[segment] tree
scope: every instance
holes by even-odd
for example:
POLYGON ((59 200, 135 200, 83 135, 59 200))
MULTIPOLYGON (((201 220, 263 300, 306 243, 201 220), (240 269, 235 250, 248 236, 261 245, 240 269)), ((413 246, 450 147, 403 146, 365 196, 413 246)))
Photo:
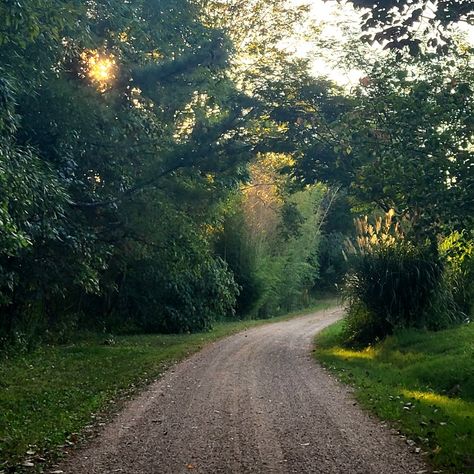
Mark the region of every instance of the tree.
POLYGON ((250 166, 250 180, 234 198, 224 225, 224 231, 217 245, 221 255, 228 263, 242 289, 238 298, 238 309, 243 317, 248 313, 266 317, 298 308, 308 304, 318 275, 318 253, 321 226, 324 213, 323 206, 324 186, 318 185, 309 186, 299 190, 292 190, 289 175, 281 172, 291 160, 290 156, 274 153, 266 153, 258 156, 250 166))
POLYGON ((413 2, 406 0, 349 0, 356 8, 368 10, 362 16, 362 28, 368 32, 363 39, 385 43, 386 48, 397 50, 407 48, 413 56, 420 52, 420 47, 426 39, 426 45, 436 48, 437 53, 447 53, 450 40, 448 28, 460 22, 474 23, 474 4, 469 0, 444 0, 436 2, 430 2, 426 0, 418 0, 413 2))
POLYGON ((366 75, 353 90, 353 96, 346 103, 348 107, 333 120, 327 120, 325 125, 330 131, 323 142, 316 132, 313 140, 309 139, 295 170, 295 174, 307 182, 317 179, 340 184, 348 190, 353 207, 362 212, 377 208, 386 212, 391 209, 410 220, 415 234, 422 238, 472 226, 473 204, 472 189, 472 89, 472 66, 469 55, 462 54, 440 57, 426 55, 416 58, 406 55, 401 59, 393 54, 366 66, 366 75))
MULTIPOLYGON (((2 195, 1 287, 3 311, 2 335, 42 332, 64 324, 72 327, 78 318, 105 310, 105 315, 140 307, 141 297, 116 299, 118 288, 133 295, 132 285, 142 285, 147 272, 136 272, 134 280, 129 269, 138 268, 138 261, 155 271, 168 265, 169 275, 179 275, 194 289, 179 310, 181 323, 161 324, 166 330, 204 329, 219 311, 232 311, 236 288, 224 264, 210 253, 203 225, 214 220, 212 194, 217 202, 237 175, 238 166, 247 159, 231 131, 241 126, 241 110, 244 99, 225 75, 227 43, 221 32, 195 21, 200 12, 196 4, 184 1, 169 1, 164 11, 156 1, 127 4, 120 2, 61 3, 47 6, 42 2, 30 3, 18 22, 14 5, 6 13, 8 20, 2 38, 0 52, 5 76, 2 107, 2 148, 0 178, 8 192, 2 195), (175 220, 173 233, 158 232, 149 226, 141 210, 158 226, 160 216, 175 220), (211 298, 195 287, 204 276, 209 285, 207 291, 220 292, 211 298), (206 59, 218 41, 223 59, 206 59), (193 253, 189 240, 175 238, 184 231, 195 240, 193 253), (181 125, 185 113, 194 117, 188 120, 189 136, 181 125), (204 319, 198 322, 188 310, 194 306, 204 319), (37 32, 38 18, 49 18, 43 29, 37 32), (188 265, 178 263, 188 257, 188 265), (172 207, 169 202, 178 196, 172 207), (190 216, 192 225, 185 225, 190 216)), ((157 286, 166 277, 161 273, 161 280, 154 279, 155 302, 160 299, 157 286)))
POLYGON ((75 324, 102 326, 134 324, 141 328, 167 330, 194 330, 207 328, 220 313, 232 314, 237 289, 230 271, 212 249, 223 217, 222 204, 247 176, 246 164, 263 148, 272 149, 283 136, 274 122, 267 128, 268 114, 277 106, 266 102, 262 92, 272 90, 272 82, 286 74, 291 65, 277 44, 303 14, 281 6, 279 2, 202 2, 182 0, 124 2, 116 1, 70 2, 33 1, 24 6, 6 2, 0 9, 4 21, 0 31, 0 56, 5 86, 2 107, 0 179, 7 191, 2 197, 1 215, 3 222, 0 251, 3 336, 46 333, 59 328, 73 329, 75 324), (247 42, 232 17, 238 11, 253 39, 247 42), (243 68, 240 59, 249 53, 254 60, 251 68, 243 68))

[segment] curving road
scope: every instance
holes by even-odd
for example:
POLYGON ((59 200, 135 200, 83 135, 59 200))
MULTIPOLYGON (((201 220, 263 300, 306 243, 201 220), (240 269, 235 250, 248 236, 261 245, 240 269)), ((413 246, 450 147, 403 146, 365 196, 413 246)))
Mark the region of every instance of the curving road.
POLYGON ((77 451, 58 468, 67 473, 134 473, 172 474, 187 473, 348 473, 352 474, 385 473, 402 474, 426 472, 423 463, 402 441, 356 406, 348 390, 315 363, 310 354, 314 333, 341 317, 341 310, 333 309, 252 329, 215 343, 178 365, 131 402, 86 448, 77 451))

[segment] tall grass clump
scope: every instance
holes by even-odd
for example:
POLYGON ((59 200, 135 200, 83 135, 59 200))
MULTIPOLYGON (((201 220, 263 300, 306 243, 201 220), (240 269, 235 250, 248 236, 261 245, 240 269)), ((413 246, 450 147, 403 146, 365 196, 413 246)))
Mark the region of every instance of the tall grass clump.
POLYGON ((367 217, 356 220, 357 234, 355 242, 348 242, 350 265, 351 269, 346 279, 345 296, 348 303, 348 312, 345 322, 345 340, 352 344, 370 344, 390 334, 397 328, 416 327, 435 329, 446 327, 459 319, 459 312, 453 298, 453 294, 446 278, 445 266, 436 249, 429 243, 415 243, 406 237, 400 224, 394 220, 394 211, 389 211, 385 216, 376 218, 374 225, 370 223, 367 217))

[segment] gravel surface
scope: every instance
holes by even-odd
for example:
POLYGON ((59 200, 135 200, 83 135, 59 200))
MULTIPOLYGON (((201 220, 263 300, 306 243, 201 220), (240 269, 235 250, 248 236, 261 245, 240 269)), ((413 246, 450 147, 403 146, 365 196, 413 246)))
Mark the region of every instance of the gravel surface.
POLYGON ((311 358, 311 345, 314 334, 340 317, 342 310, 332 309, 282 322, 262 326, 243 332, 207 346, 204 350, 176 366, 127 405, 88 446, 73 453, 58 469, 68 473, 94 474, 103 473, 151 473, 155 474, 204 473, 403 473, 428 472, 420 459, 403 441, 356 405, 348 389, 340 384, 311 358))

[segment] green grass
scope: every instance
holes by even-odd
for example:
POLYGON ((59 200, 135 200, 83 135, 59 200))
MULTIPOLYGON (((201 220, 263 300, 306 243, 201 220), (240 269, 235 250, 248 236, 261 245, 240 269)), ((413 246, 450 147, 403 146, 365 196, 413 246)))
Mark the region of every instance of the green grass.
POLYGON ((280 321, 306 312, 326 308, 335 303, 331 301, 322 301, 307 310, 268 320, 249 320, 218 323, 211 332, 180 335, 150 335, 116 336, 109 342, 105 336, 95 336, 70 345, 42 347, 28 354, 0 361, 0 472, 4 469, 8 471, 28 457, 34 462, 39 470, 44 463, 40 458, 45 457, 50 460, 60 453, 59 446, 78 441, 85 433, 84 428, 120 406, 118 402, 133 393, 140 387, 158 377, 171 364, 199 350, 207 343, 242 330, 268 322, 280 321))
POLYGON ((343 323, 339 321, 317 336, 315 355, 327 368, 336 373, 341 380, 354 386, 356 396, 363 406, 371 410, 384 420, 389 420, 410 440, 415 442, 433 465, 444 472, 474 473, 474 323, 438 332, 406 331, 391 336, 381 343, 363 350, 353 350, 343 346, 341 335, 343 323))

